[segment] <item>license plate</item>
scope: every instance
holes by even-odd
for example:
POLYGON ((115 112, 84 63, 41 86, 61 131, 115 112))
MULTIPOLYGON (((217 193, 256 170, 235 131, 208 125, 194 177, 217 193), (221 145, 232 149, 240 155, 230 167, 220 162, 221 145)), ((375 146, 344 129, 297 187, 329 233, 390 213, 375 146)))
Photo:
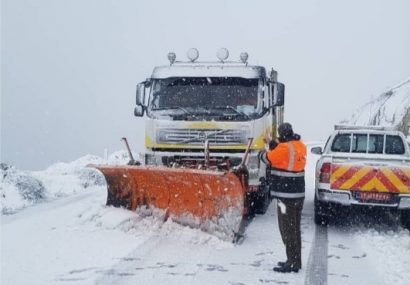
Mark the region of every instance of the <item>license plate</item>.
POLYGON ((371 192, 359 192, 359 199, 363 201, 372 201, 387 202, 391 200, 391 194, 389 193, 371 192))

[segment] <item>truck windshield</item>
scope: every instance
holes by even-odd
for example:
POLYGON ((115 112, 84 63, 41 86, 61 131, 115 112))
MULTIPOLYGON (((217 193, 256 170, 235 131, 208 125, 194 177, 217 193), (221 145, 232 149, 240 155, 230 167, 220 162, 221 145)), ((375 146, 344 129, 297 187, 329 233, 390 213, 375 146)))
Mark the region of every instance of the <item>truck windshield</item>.
POLYGON ((234 77, 174 77, 163 79, 154 79, 152 83, 151 95, 148 107, 148 114, 151 116, 170 116, 175 119, 179 118, 183 120, 202 120, 207 118, 215 120, 248 120, 260 116, 262 112, 262 79, 249 79, 234 77))

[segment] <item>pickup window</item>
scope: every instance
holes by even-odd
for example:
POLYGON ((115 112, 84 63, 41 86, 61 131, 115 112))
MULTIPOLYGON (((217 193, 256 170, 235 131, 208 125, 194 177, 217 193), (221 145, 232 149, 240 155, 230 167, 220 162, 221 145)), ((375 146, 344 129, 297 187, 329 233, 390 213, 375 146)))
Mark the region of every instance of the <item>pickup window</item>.
POLYGON ((394 135, 372 134, 366 134, 346 133, 336 135, 331 146, 331 151, 334 152, 358 153, 387 154, 395 154, 399 155, 405 153, 405 148, 402 140, 400 136, 394 135))
POLYGON ((405 148, 403 142, 401 138, 397 136, 387 135, 386 138, 386 148, 385 150, 386 154, 404 154, 405 152, 405 148))
POLYGON ((350 152, 351 138, 351 134, 340 134, 336 136, 331 147, 331 150, 334 152, 350 152))
MULTIPOLYGON (((369 135, 369 140, 368 153, 379 153, 379 154, 383 153, 384 141, 384 135, 369 135)), ((399 139, 401 138, 399 137, 398 137, 399 139)))
POLYGON ((367 143, 368 139, 367 134, 353 134, 353 138, 352 151, 354 153, 366 153, 367 149, 367 143))

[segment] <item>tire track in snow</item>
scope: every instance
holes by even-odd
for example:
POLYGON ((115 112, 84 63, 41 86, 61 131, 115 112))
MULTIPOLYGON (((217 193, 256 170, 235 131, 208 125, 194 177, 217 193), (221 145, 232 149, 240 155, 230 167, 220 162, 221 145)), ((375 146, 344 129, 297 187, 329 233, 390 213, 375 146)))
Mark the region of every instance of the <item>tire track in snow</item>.
POLYGON ((328 234, 327 227, 320 226, 316 226, 314 240, 312 247, 310 251, 306 272, 305 285, 327 285, 328 266, 327 268, 328 256, 328 234))
POLYGON ((96 191, 94 189, 90 190, 87 190, 81 193, 75 194, 74 195, 60 198, 52 198, 44 202, 29 206, 20 210, 16 213, 9 215, 3 215, 1 220, 2 226, 7 225, 16 221, 24 219, 32 219, 33 215, 37 215, 54 210, 55 209, 60 209, 65 208, 79 202, 96 195, 96 191))

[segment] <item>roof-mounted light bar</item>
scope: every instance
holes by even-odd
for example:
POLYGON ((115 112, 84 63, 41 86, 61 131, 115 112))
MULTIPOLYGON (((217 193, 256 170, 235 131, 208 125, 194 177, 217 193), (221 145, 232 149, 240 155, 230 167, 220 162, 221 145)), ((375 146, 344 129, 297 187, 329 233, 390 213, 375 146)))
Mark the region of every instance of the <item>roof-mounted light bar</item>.
POLYGON ((226 61, 228 59, 229 55, 229 51, 225 48, 222 48, 217 51, 217 58, 222 62, 226 61))
POLYGON ((247 64, 248 57, 248 53, 246 52, 242 52, 240 55, 240 60, 243 62, 241 63, 247 64))
POLYGON ((367 125, 362 126, 358 125, 335 125, 334 128, 334 130, 362 130, 360 129, 367 130, 371 130, 390 131, 394 131, 398 129, 392 126, 381 126, 367 125))
POLYGON ((196 62, 194 61, 197 60, 199 56, 199 52, 196 48, 192 48, 187 51, 187 55, 188 59, 192 62, 196 62))
MULTIPOLYGON (((218 50, 216 55, 220 62, 225 63, 229 57, 229 53, 228 49, 224 48, 222 48, 218 50)), ((198 49, 194 48, 192 48, 187 51, 187 57, 190 62, 193 63, 199 58, 199 53, 198 49)), ((173 52, 169 52, 167 56, 168 59, 170 63, 170 65, 173 65, 176 61, 176 54, 173 52)), ((240 55, 240 61, 245 64, 247 65, 249 56, 247 52, 242 52, 240 55)))
POLYGON ((176 58, 176 54, 173 52, 169 52, 167 57, 168 57, 169 62, 170 60, 170 65, 171 65, 175 62, 176 58))

